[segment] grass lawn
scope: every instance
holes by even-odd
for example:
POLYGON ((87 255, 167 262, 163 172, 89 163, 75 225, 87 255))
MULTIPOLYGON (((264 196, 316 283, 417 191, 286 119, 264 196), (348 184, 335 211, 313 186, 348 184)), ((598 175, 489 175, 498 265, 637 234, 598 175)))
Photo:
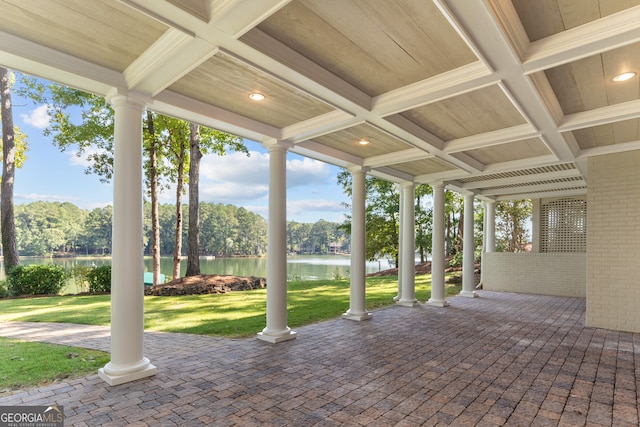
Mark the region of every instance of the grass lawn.
MULTIPOLYGON (((234 337, 249 337, 262 330, 265 326, 266 288, 248 291, 201 295, 177 296, 145 296, 145 330, 176 332, 234 337)), ((108 325, 110 320, 110 295, 97 295, 93 296, 71 296, 0 300, 0 321, 54 322, 99 325, 108 325)), ((299 281, 288 282, 288 326, 294 328, 302 325, 334 318, 345 312, 349 306, 349 280, 299 281)), ((370 310, 393 304, 392 298, 397 294, 397 276, 367 278, 366 293, 366 308, 370 310)), ((421 302, 430 298, 431 275, 417 275, 416 280, 416 298, 421 302)), ((447 294, 452 295, 460 292, 460 286, 447 285, 447 294)))
MULTIPOLYGON (((257 290, 216 294, 166 297, 152 296, 145 297, 145 330, 179 332, 230 337, 251 337, 265 327, 266 289, 257 290)), ((78 348, 0 338, 0 396, 8 391, 47 384, 62 378, 77 377, 94 372, 109 361, 108 353, 78 348), (78 355, 70 359, 69 354, 78 355)), ((19 299, 0 299, 0 321, 50 322, 101 325, 108 325, 110 321, 110 295, 105 295, 85 296, 44 297, 19 299)), ((337 317, 344 313, 349 307, 349 280, 334 280, 330 281, 300 281, 288 282, 288 325, 292 328, 337 317)), ((366 291, 366 308, 370 310, 394 304, 392 299, 397 293, 397 276, 367 278, 366 291)), ((431 275, 417 275, 416 280, 416 297, 420 302, 430 299, 431 275)), ((446 295, 454 295, 460 292, 460 285, 446 285, 446 295)))
POLYGON ((80 348, 33 342, 28 342, 0 337, 0 397, 5 393, 29 387, 40 385, 46 385, 62 379, 75 378, 83 376, 89 373, 95 373, 97 369, 105 365, 110 359, 109 354, 105 352, 80 348))

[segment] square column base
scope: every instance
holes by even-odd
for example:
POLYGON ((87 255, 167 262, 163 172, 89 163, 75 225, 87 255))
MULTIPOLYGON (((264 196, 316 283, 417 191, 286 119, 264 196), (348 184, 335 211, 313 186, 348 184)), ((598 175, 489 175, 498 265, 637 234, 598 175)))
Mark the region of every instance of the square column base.
POLYGON ((442 307, 441 308, 450 306, 449 305, 449 303, 445 300, 433 300, 431 299, 426 302, 427 305, 438 307, 442 307))
POLYGON ((104 372, 104 368, 99 368, 98 373, 99 377, 109 384, 109 385, 114 386, 126 383, 151 376, 156 375, 157 369, 154 365, 148 364, 145 369, 127 374, 123 375, 109 375, 104 372))
POLYGON ((257 338, 264 341, 274 344, 295 339, 296 337, 296 332, 290 330, 288 333, 281 335, 275 336, 271 335, 267 335, 262 332, 257 333, 257 338))
POLYGON ((463 290, 457 295, 470 298, 477 298, 478 296, 478 294, 474 291, 467 291, 463 290))
POLYGON ((347 320, 360 321, 368 320, 372 318, 372 314, 367 312, 366 313, 358 314, 352 314, 347 312, 347 313, 342 314, 342 318, 347 320))
POLYGON ((398 305, 408 307, 413 307, 419 305, 419 301, 415 300, 416 299, 407 301, 401 299, 397 301, 396 300, 396 305, 398 305))

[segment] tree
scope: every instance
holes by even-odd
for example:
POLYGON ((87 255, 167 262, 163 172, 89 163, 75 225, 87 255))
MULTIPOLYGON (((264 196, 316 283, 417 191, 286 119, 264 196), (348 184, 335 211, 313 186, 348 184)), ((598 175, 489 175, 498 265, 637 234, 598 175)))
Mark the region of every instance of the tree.
MULTIPOLYGON (((365 189, 367 200, 365 211, 366 231, 366 259, 371 260, 386 256, 391 258, 398 263, 399 207, 399 191, 393 183, 367 175, 365 182, 365 189)), ((352 182, 351 175, 348 171, 344 170, 338 174, 338 183, 342 185, 345 194, 352 196, 352 182)), ((342 227, 345 231, 350 232, 351 224, 349 217, 342 227)))
POLYGON ((83 236, 85 240, 84 242, 87 253, 103 254, 107 253, 111 253, 112 237, 112 206, 107 206, 103 208, 95 208, 87 214, 83 236))
POLYGON ((188 249, 186 275, 188 277, 200 274, 200 265, 199 260, 200 255, 199 234, 200 227, 199 206, 199 185, 200 165, 203 155, 200 149, 200 128, 198 124, 190 123, 189 141, 190 147, 189 159, 190 163, 189 168, 189 202, 188 237, 188 249))
POLYGON ((526 224, 531 216, 532 210, 532 201, 528 199, 526 200, 519 200, 501 201, 496 204, 496 239, 498 247, 507 252, 518 252, 523 251, 529 237, 526 224))
POLYGON ((156 285, 160 283, 160 243, 159 206, 158 196, 159 188, 159 176, 158 157, 161 157, 162 147, 156 135, 153 113, 147 109, 146 116, 146 132, 143 133, 144 144, 145 150, 148 154, 148 160, 145 164, 145 174, 147 181, 148 193, 150 197, 151 205, 150 213, 151 219, 151 230, 152 234, 151 239, 152 267, 152 284, 156 285))
MULTIPOLYGON (((103 97, 90 94, 71 88, 54 84, 45 84, 33 78, 24 78, 23 95, 40 104, 46 104, 51 121, 50 126, 44 131, 44 135, 52 135, 54 142, 62 152, 72 147, 78 147, 77 156, 86 156, 90 163, 85 172, 97 174, 102 182, 109 182, 113 173, 113 110, 103 97), (80 109, 81 124, 74 123, 71 112, 80 109)), ((174 264, 179 270, 179 258, 181 250, 182 230, 182 211, 180 207, 188 166, 185 166, 188 159, 185 148, 189 144, 187 127, 190 125, 184 121, 147 112, 144 129, 144 142, 145 168, 149 193, 151 200, 152 230, 157 230, 159 221, 155 218, 158 191, 167 186, 166 181, 176 182, 176 219, 175 236, 174 264)), ((203 127, 200 148, 203 154, 211 153, 223 156, 228 149, 248 153, 241 138, 203 127)), ((153 263, 154 283, 159 275, 159 258, 153 263)), ((152 252, 155 257, 158 253, 153 242, 158 236, 158 232, 152 232, 152 252)))
POLYGON ((426 253, 431 251, 432 243, 432 231, 433 209, 425 203, 425 199, 429 200, 433 194, 432 188, 426 184, 422 184, 417 186, 415 191, 416 201, 415 221, 416 231, 416 239, 415 243, 419 254, 421 263, 426 262, 426 253))
POLYGON ((14 213, 13 194, 15 175, 15 168, 20 166, 25 159, 24 154, 26 150, 26 138, 14 128, 11 95, 11 86, 9 69, 0 67, 0 113, 2 125, 2 150, 3 156, 2 179, 0 191, 0 231, 2 235, 2 242, 5 274, 15 266, 19 265, 19 257, 17 243, 14 213))

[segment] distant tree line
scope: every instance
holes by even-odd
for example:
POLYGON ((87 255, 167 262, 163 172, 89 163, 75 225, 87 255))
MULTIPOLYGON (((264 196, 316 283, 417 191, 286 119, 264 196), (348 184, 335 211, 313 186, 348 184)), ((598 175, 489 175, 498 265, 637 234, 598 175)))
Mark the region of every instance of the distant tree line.
MULTIPOLYGON (((15 206, 15 217, 18 251, 23 256, 86 255, 107 255, 111 253, 112 231, 112 206, 89 210, 82 209, 71 203, 49 202, 39 201, 15 206)), ((261 216, 238 206, 200 202, 200 254, 207 256, 261 256, 267 253, 267 221, 261 216)), ((288 251, 298 253, 329 253, 349 250, 349 237, 338 228, 340 224, 321 220, 313 224, 294 222, 287 222, 288 251)), ((159 208, 160 236, 160 250, 163 256, 174 255, 176 211, 173 204, 160 204, 159 208)), ((144 203, 144 240, 145 254, 151 254, 151 204, 144 203)), ((185 244, 180 255, 186 255, 189 247, 185 244)), ((187 219, 188 206, 181 207, 187 219)))

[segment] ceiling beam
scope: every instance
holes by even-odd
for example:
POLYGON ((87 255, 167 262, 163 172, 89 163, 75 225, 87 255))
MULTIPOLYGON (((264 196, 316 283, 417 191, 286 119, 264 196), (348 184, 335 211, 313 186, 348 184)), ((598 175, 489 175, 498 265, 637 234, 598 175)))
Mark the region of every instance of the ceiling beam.
POLYGON ((448 153, 452 153, 484 148, 516 141, 520 141, 526 139, 539 137, 540 133, 529 124, 524 124, 481 134, 448 141, 445 143, 444 152, 448 153))
POLYGON ((562 32, 530 43, 522 67, 526 74, 541 71, 597 54, 640 41, 640 5, 567 30, 562 32))
POLYGON ((127 86, 121 73, 86 61, 65 53, 46 47, 4 32, 0 32, 0 63, 4 66, 28 74, 42 78, 91 93, 104 96, 114 88, 125 90, 127 86))

